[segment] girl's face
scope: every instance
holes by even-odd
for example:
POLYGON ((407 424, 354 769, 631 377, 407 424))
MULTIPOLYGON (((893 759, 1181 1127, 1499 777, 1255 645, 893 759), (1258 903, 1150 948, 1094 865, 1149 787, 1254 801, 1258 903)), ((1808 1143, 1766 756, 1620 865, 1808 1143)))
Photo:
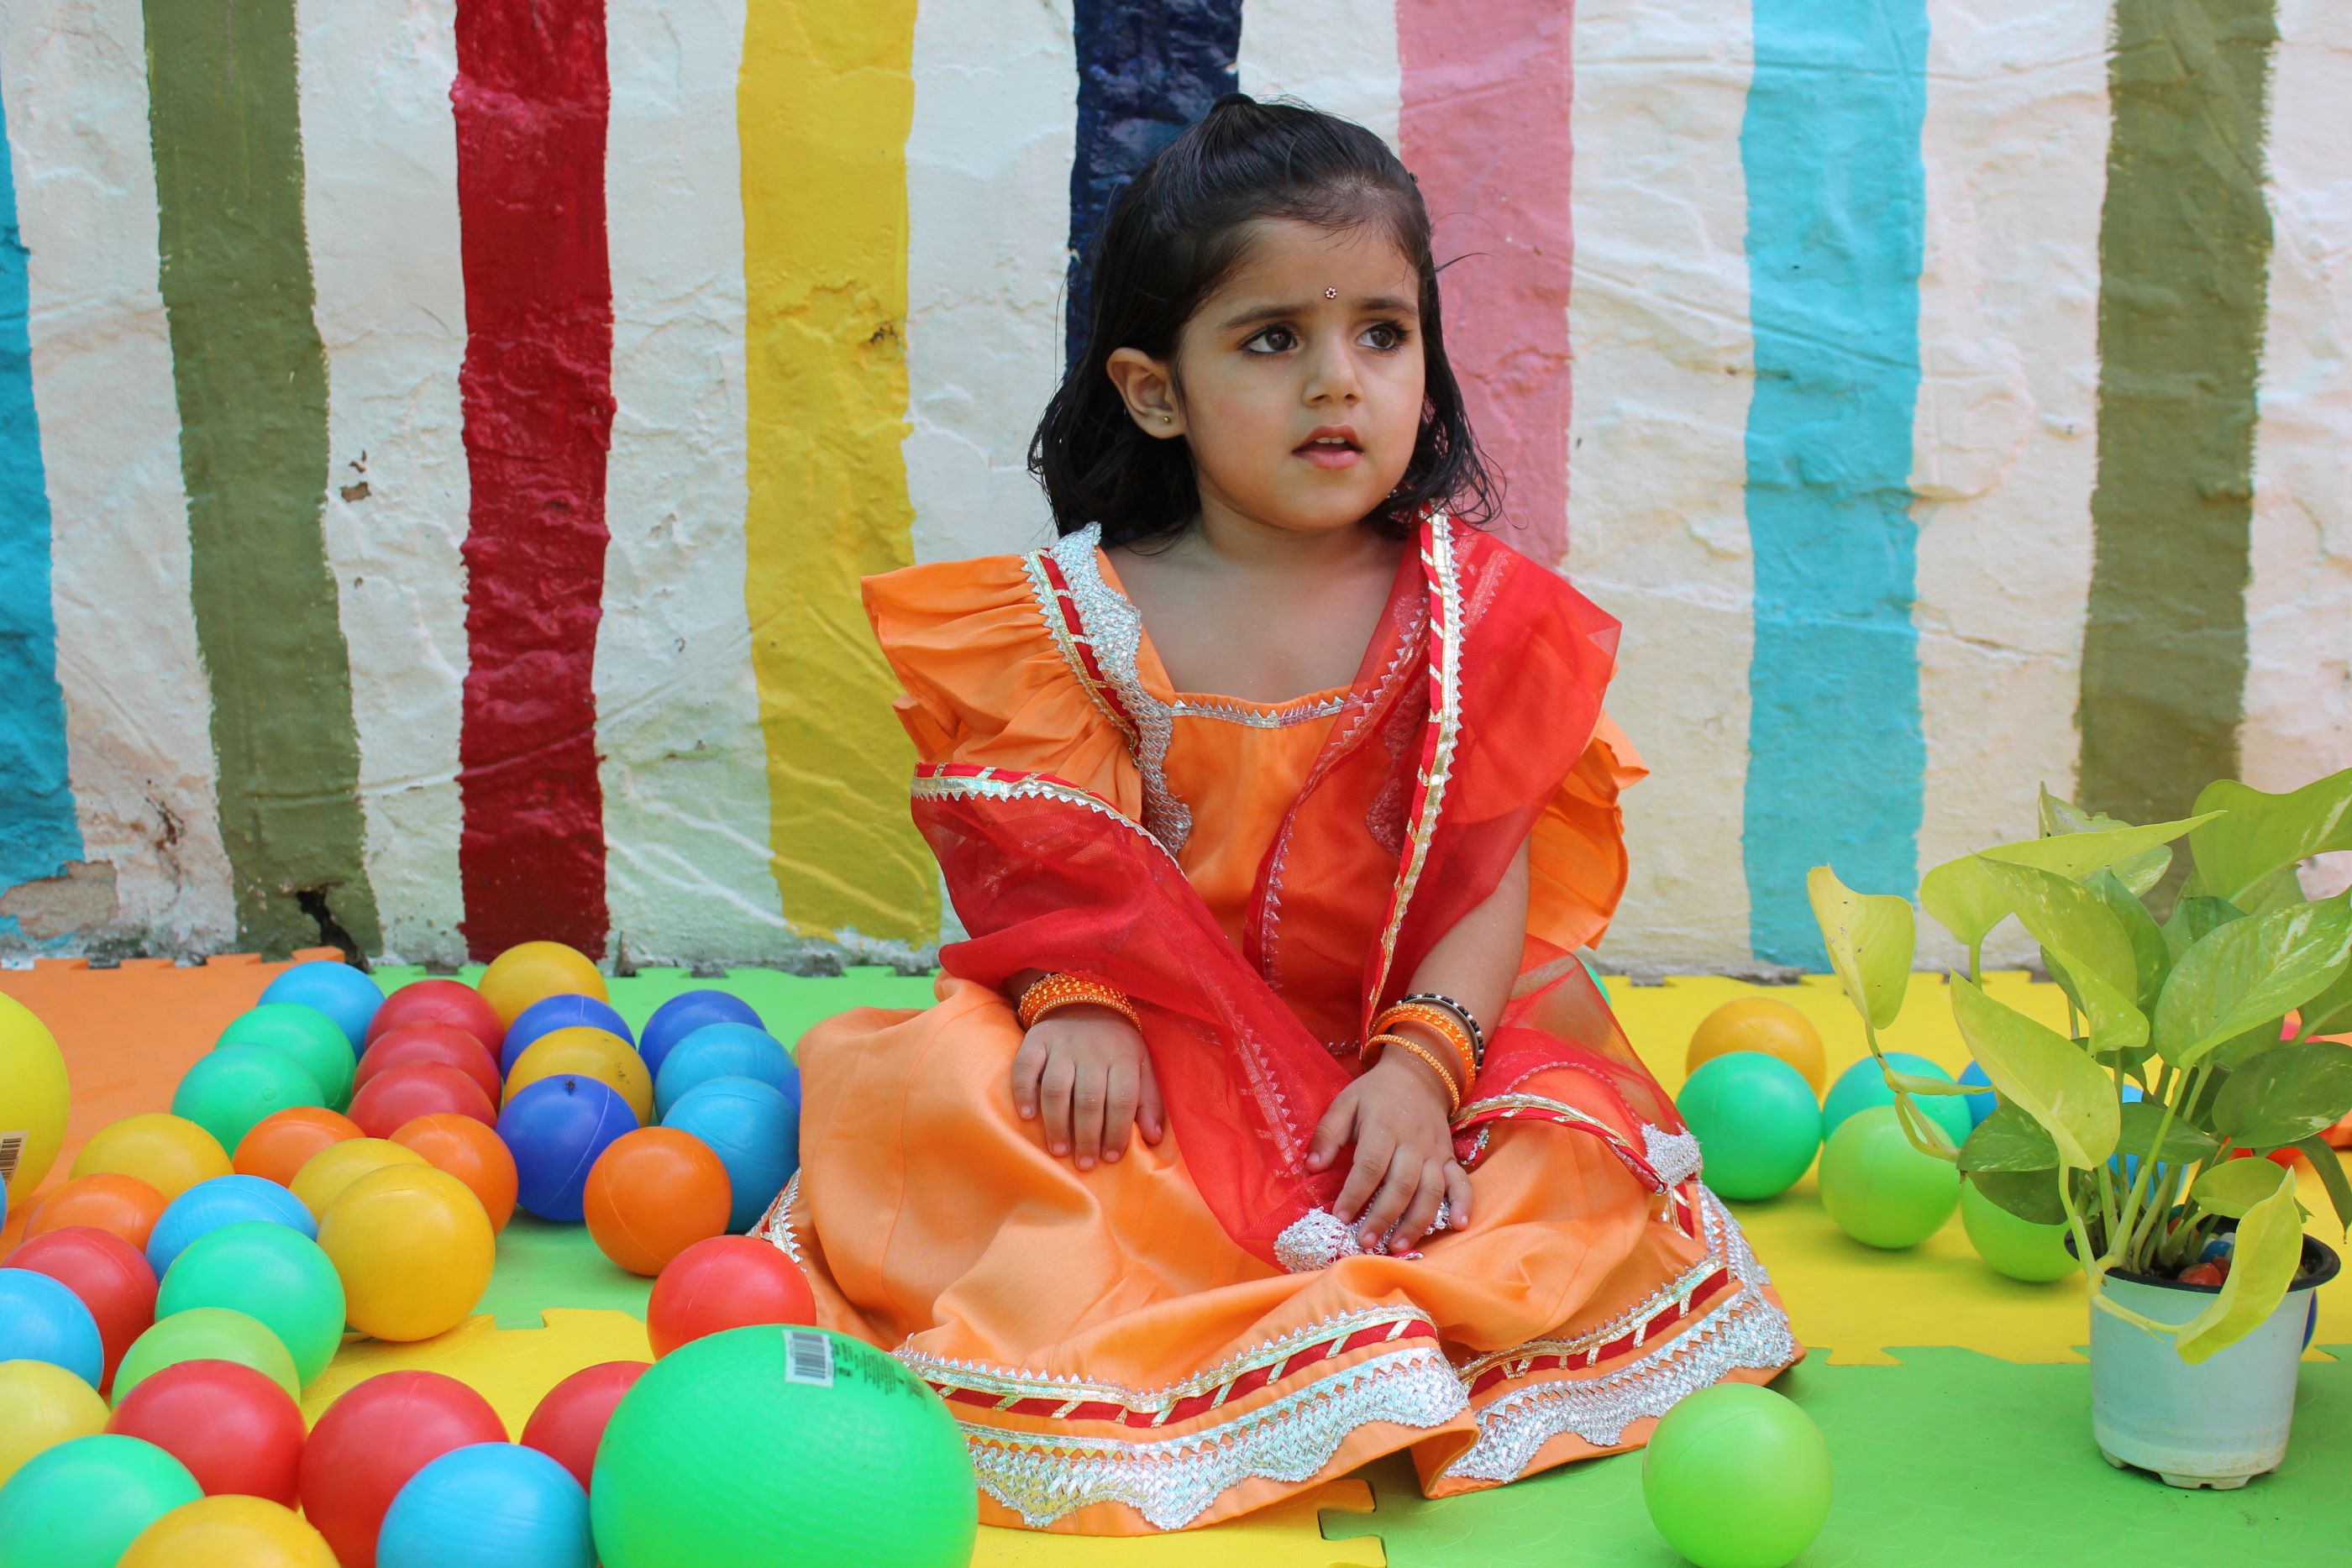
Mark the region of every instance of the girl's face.
POLYGON ((1175 357, 1181 393, 1167 364, 1129 348, 1114 351, 1108 367, 1140 427, 1156 437, 1186 439, 1198 479, 1204 522, 1250 524, 1292 531, 1326 532, 1359 524, 1400 483, 1412 455, 1425 397, 1415 267, 1377 226, 1333 232, 1287 219, 1255 223, 1246 261, 1192 315, 1181 332, 1175 357))

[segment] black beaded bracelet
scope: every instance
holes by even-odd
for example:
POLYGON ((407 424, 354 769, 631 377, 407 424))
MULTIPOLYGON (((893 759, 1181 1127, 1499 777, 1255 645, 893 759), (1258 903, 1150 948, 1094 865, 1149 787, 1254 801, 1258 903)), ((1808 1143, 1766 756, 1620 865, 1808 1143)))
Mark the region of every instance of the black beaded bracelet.
POLYGON ((1454 1014, 1462 1022, 1473 1046, 1475 1068, 1483 1069, 1486 1047, 1483 1030, 1475 1015, 1462 1003, 1440 993, 1422 992, 1401 997, 1399 1002, 1416 1002, 1440 1007, 1454 1014))

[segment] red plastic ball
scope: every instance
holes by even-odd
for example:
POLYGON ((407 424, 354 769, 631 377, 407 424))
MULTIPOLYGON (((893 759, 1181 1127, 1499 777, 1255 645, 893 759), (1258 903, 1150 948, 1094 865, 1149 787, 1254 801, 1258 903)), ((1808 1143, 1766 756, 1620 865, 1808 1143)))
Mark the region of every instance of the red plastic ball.
POLYGON ((386 1031, 367 1047, 356 1069, 354 1089, 362 1088, 389 1068, 416 1063, 432 1063, 457 1068, 480 1085, 494 1105, 499 1103, 503 1087, 496 1057, 470 1033, 452 1024, 419 1023, 400 1026, 386 1031))
POLYGON ((814 1324, 814 1299, 806 1280, 782 1251, 768 1241, 747 1236, 729 1235, 705 1239, 685 1249, 660 1272, 650 1295, 646 1318, 650 1342, 656 1359, 698 1338, 740 1326, 775 1324, 814 1324))
POLYGON ((295 1400, 272 1377, 239 1363, 199 1359, 173 1364, 143 1376, 111 1413, 107 1432, 143 1439, 165 1450, 184 1464, 206 1495, 238 1494, 260 1497, 291 1509, 297 1501, 306 1428, 295 1400))
POLYGON ((431 978, 411 982, 390 994, 371 1020, 362 1039, 369 1045, 394 1028, 419 1022, 452 1025, 471 1034, 495 1055, 503 1042, 505 1026, 495 1010, 473 988, 455 979, 431 978))
POLYGON ((553 1458, 572 1473, 584 1490, 590 1488, 597 1448, 616 1405, 651 1364, 644 1362, 618 1361, 594 1364, 576 1372, 557 1384, 538 1404, 522 1432, 520 1442, 553 1458))
POLYGON ((318 1421, 303 1451, 299 1486, 301 1511, 325 1537, 342 1568, 373 1568, 378 1533, 385 1513, 402 1486, 425 1464, 457 1447, 508 1440, 502 1421, 482 1396, 458 1380, 435 1372, 409 1371, 380 1375, 358 1384, 340 1396, 318 1421))
POLYGON ((431 1062, 416 1062, 388 1068, 373 1078, 353 1098, 348 1113, 369 1137, 387 1139, 400 1127, 422 1115, 458 1113, 495 1127, 498 1113, 478 1082, 456 1068, 431 1062))
POLYGON ((99 1328, 104 1357, 100 1391, 106 1391, 126 1350, 154 1322, 159 1283, 145 1256, 120 1237, 94 1227, 75 1226, 46 1232, 25 1242, 5 1259, 5 1266, 44 1273, 64 1284, 88 1307, 99 1328))
POLYGON ((654 1126, 629 1132, 614 1141, 594 1160, 583 1193, 584 1221, 598 1248, 614 1262, 632 1273, 652 1278, 693 1243, 726 1233, 732 1204, 730 1179, 724 1165, 704 1142, 679 1129, 654 1126))

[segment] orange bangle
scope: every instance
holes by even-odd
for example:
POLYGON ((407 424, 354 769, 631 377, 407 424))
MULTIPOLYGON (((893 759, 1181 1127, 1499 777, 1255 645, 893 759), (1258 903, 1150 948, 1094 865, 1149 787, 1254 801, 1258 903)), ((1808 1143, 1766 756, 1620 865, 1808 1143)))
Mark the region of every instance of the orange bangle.
POLYGON ((1368 1043, 1368 1047, 1391 1044, 1420 1059, 1438 1075, 1446 1091, 1449 1101, 1447 1114, 1449 1120, 1460 1110, 1461 1097, 1454 1075, 1435 1053, 1417 1042, 1401 1035, 1380 1034, 1368 1043))
POLYGON ((1388 1030, 1399 1021, 1421 1025, 1445 1041, 1461 1061, 1461 1081, 1465 1086, 1476 1077, 1476 1056, 1471 1038, 1458 1020, 1444 1009, 1430 1004, 1400 1001, 1387 1009, 1374 1020, 1375 1032, 1388 1030))
POLYGON ((1080 1004, 1100 1005, 1117 1011, 1139 1030, 1140 1025, 1136 1009, 1121 992, 1104 982, 1082 975, 1055 973, 1036 981, 1022 995, 1015 1013, 1024 1030, 1034 1025, 1040 1019, 1059 1009, 1080 1004))

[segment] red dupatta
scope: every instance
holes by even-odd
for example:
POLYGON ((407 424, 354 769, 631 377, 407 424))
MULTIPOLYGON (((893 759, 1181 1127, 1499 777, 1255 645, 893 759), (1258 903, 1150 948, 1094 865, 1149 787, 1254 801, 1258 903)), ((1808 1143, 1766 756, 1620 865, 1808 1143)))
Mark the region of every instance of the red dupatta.
MULTIPOLYGON (((1556 576, 1490 538, 1441 515, 1426 514, 1348 701, 1267 852, 1238 949, 1177 864, 1190 814, 1164 786, 1168 714, 1116 667, 1141 635, 1132 607, 1095 594, 1092 621, 1071 549, 1093 550, 1093 529, 1028 559, 1031 579, 1070 667, 1129 743, 1145 779, 1143 821, 1055 777, 957 764, 919 768, 911 806, 970 938, 940 949, 946 972, 997 988, 1024 967, 1096 974, 1135 1003, 1169 1116, 1197 1187, 1236 1243, 1263 1260, 1298 1271, 1357 1250, 1350 1229, 1328 1214, 1347 1172, 1305 1168, 1312 1128, 1356 1071, 1354 1045, 1379 1009, 1402 993, 1433 943, 1492 891, 1595 733, 1618 624, 1556 576), (1286 863, 1294 843, 1357 844, 1364 855, 1393 855, 1391 892, 1369 938, 1352 942, 1281 917, 1281 889, 1316 873, 1286 863), (1350 1001, 1355 1039, 1325 1044, 1303 1019, 1317 997, 1350 1001)), ((1695 1175, 1697 1155, 1667 1098, 1641 1066, 1575 956, 1530 933, 1509 1004, 1489 1026, 1486 1064, 1454 1123, 1459 1154, 1475 1166, 1496 1121, 1529 1119, 1601 1139, 1653 1191, 1695 1175)))

